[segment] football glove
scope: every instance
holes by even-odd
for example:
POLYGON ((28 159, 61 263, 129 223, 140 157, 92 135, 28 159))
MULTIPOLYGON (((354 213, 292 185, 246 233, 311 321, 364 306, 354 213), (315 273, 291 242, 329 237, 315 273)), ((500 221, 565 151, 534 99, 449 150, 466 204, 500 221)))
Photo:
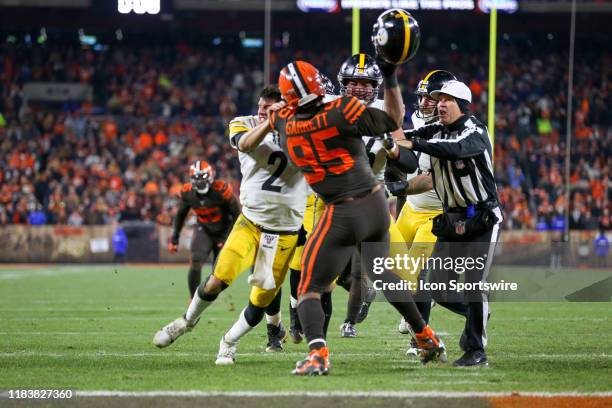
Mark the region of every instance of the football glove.
POLYGON ((407 190, 409 186, 409 182, 407 181, 391 181, 393 182, 388 182, 387 181, 386 186, 390 194, 394 196, 405 196, 406 194, 406 190, 407 190))
POLYGON ((168 243, 168 248, 169 252, 174 253, 178 252, 178 241, 172 240, 171 239, 168 243))
POLYGON ((380 141, 383 147, 388 153, 392 152, 398 148, 391 134, 391 133, 388 132, 380 136, 375 137, 376 139, 380 141))
POLYGON ((375 58, 376 62, 380 70, 383 75, 383 77, 387 78, 393 75, 397 69, 397 65, 392 64, 387 62, 380 57, 377 52, 375 58))

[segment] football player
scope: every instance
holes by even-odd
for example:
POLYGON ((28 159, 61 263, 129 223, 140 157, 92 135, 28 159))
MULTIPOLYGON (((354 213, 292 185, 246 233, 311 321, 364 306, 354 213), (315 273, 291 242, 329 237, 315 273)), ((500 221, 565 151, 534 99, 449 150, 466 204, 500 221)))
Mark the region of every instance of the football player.
POLYGON ((237 341, 262 320, 265 311, 268 331, 267 351, 280 351, 286 333, 280 318, 280 289, 297 243, 307 196, 307 185, 300 171, 290 162, 280 146, 277 134, 268 130, 267 121, 268 110, 274 105, 278 106, 282 96, 276 86, 267 86, 260 92, 257 115, 237 117, 229 123, 230 143, 238 152, 243 177, 240 189, 242 212, 238 217, 219 255, 213 272, 204 283, 200 285, 185 314, 158 331, 154 338, 154 344, 159 347, 166 347, 195 326, 206 308, 244 271, 253 268, 253 272, 249 279, 252 285, 248 306, 242 311, 238 320, 222 338, 216 364, 221 365, 234 363, 237 341))
MULTIPOLYGON (((389 112, 391 118, 401 125, 404 113, 402 100, 397 83, 391 80, 385 81, 386 86, 384 100, 378 99, 379 89, 383 82, 383 76, 377 62, 368 54, 360 53, 352 56, 344 61, 337 76, 340 87, 340 96, 354 96, 367 106, 377 108, 389 112)), ((376 294, 375 290, 368 288, 367 283, 362 277, 359 255, 355 254, 352 261, 340 275, 336 283, 349 292, 346 318, 340 329, 341 337, 357 337, 356 323, 362 322, 367 316, 370 305, 376 294)), ((291 323, 290 336, 296 344, 302 340, 301 326, 296 312, 297 298, 296 293, 299 280, 301 251, 296 251, 291 267, 291 286, 292 294, 290 308, 291 323)), ((383 147, 380 141, 371 136, 362 136, 366 148, 369 161, 378 180, 383 183, 388 153, 383 147)), ((323 207, 321 200, 316 201, 313 194, 306 209, 305 222, 305 230, 310 232, 320 217, 323 207)), ((324 329, 325 334, 331 317, 332 307, 331 293, 322 293, 321 300, 326 319, 324 329)), ((322 75, 322 80, 326 90, 325 103, 337 98, 326 76, 322 75)), ((390 231, 392 242, 402 242, 401 236, 391 222, 390 231)), ((391 79, 395 70, 393 66, 389 68, 386 77, 391 79)))
MULTIPOLYGON (((392 194, 400 196, 406 196, 406 203, 402 209, 396 223, 397 227, 406 243, 411 246, 407 254, 411 257, 418 258, 422 256, 426 258, 431 255, 437 238, 431 231, 433 218, 442 213, 442 203, 433 188, 430 159, 426 153, 416 152, 419 164, 418 170, 408 175, 408 182, 398 181, 386 184, 392 194)), ((456 78, 453 74, 444 70, 432 70, 419 83, 416 90, 417 104, 411 117, 412 123, 415 129, 438 121, 437 102, 430 96, 433 91, 440 90, 445 83, 456 78)), ((404 319, 401 319, 398 329, 400 333, 412 335, 410 346, 406 354, 410 356, 418 356, 418 350, 416 341, 410 327, 404 319)), ((416 302, 425 321, 429 321, 429 307, 424 307, 424 302, 416 302)), ((410 276, 412 280, 425 279, 425 271, 415 271, 416 273, 410 276)))
POLYGON ((174 253, 178 251, 179 240, 180 234, 189 211, 193 209, 197 217, 197 225, 194 231, 191 242, 191 255, 188 282, 190 297, 192 297, 201 282, 201 268, 211 252, 213 253, 213 265, 233 223, 240 213, 240 208, 231 186, 223 180, 215 180, 215 170, 208 162, 199 160, 192 164, 189 169, 190 181, 182 186, 179 208, 174 223, 173 232, 168 244, 169 251, 174 253))
MULTIPOLYGON (((356 97, 342 97, 327 103, 322 102, 325 92, 318 70, 310 64, 302 61, 295 61, 282 68, 279 80, 279 87, 288 106, 272 113, 268 125, 279 132, 283 146, 296 166, 300 168, 310 186, 325 203, 325 210, 307 242, 302 259, 302 273, 298 290, 298 312, 310 350, 308 357, 297 364, 293 373, 297 375, 326 375, 329 371, 329 351, 326 345, 324 330, 324 314, 321 304, 321 293, 328 292, 330 286, 350 261, 356 246, 368 241, 380 243, 367 255, 366 264, 370 265, 375 257, 387 257, 389 252, 389 230, 390 218, 384 191, 372 172, 361 136, 398 131, 399 125, 381 110, 365 107, 356 97)), ((399 292, 400 302, 390 302, 410 323, 423 350, 421 355, 423 363, 437 358, 444 347, 431 328, 425 324, 409 292, 399 292)), ((417 166, 416 157, 411 152, 396 145, 390 137, 385 137, 385 143, 393 159, 406 170, 413 171, 417 166)), ((384 282, 399 282, 400 277, 386 270, 376 277, 384 282)), ((384 289, 385 297, 392 294, 384 289)))

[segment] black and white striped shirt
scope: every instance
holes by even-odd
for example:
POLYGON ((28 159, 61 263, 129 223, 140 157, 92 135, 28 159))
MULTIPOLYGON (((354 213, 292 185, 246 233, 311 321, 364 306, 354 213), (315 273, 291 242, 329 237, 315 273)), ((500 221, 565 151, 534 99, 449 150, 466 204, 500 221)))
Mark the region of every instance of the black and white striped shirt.
POLYGON ((431 158, 431 168, 434 187, 443 204, 445 209, 450 209, 493 202, 498 203, 497 192, 493 174, 492 149, 487 129, 485 125, 473 115, 465 115, 453 123, 447 126, 438 123, 422 127, 417 130, 405 131, 406 138, 412 139, 414 151, 419 151, 429 154, 431 158))

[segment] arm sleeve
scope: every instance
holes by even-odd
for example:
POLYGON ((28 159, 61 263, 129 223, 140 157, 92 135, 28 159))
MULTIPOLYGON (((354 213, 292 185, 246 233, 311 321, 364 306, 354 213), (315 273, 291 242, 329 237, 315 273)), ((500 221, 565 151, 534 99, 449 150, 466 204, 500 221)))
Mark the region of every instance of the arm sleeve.
POLYGON ((466 129, 455 139, 436 139, 426 140, 418 138, 413 139, 413 150, 423 152, 432 156, 448 160, 467 158, 479 155, 487 149, 488 135, 484 128, 478 126, 466 129))
POLYGON ((401 171, 405 173, 411 173, 415 171, 418 167, 418 160, 415 154, 411 150, 406 148, 402 146, 398 146, 399 150, 399 156, 395 159, 389 159, 388 162, 391 166, 395 167, 401 171))
POLYGON ((174 222, 172 238, 172 242, 178 242, 182 228, 188 213, 189 213, 190 207, 182 198, 181 203, 174 222))
POLYGON ((423 126, 417 129, 408 130, 404 130, 404 135, 406 139, 411 139, 418 138, 427 140, 432 138, 435 134, 442 130, 443 125, 437 124, 432 124, 430 125, 423 126))
POLYGON ((242 117, 238 117, 229 122, 229 134, 230 144, 234 149, 238 149, 238 142, 239 138, 251 129, 242 117))
POLYGON ((372 136, 379 135, 396 130, 400 127, 383 111, 375 108, 366 107, 363 111, 357 119, 355 124, 360 135, 365 135, 372 136))

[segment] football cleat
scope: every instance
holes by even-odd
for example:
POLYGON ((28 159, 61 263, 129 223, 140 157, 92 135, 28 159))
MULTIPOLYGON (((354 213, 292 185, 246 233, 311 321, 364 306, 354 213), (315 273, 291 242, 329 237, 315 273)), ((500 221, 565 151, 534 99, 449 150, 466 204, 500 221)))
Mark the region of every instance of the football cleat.
POLYGON ((398 331, 402 334, 411 334, 414 338, 414 334, 412 330, 412 329, 406 320, 402 317, 402 318, 398 326, 398 331))
POLYGON ((328 375, 330 369, 329 356, 329 351, 327 347, 323 347, 319 349, 311 350, 307 357, 303 360, 296 363, 296 367, 292 372, 292 374, 302 376, 309 376, 328 375))
POLYGON ((191 324, 182 316, 175 320, 158 331, 155 335, 153 341, 154 345, 160 348, 164 348, 170 345, 178 338, 184 334, 192 330, 198 322, 199 318, 192 324, 191 324))
POLYGON ((416 340, 413 336, 410 341, 410 346, 406 352, 406 356, 411 357, 417 357, 421 353, 416 340))
POLYGON ((364 302, 363 302, 359 311, 355 319, 356 323, 362 323, 366 319, 369 312, 369 308, 376 297, 376 290, 368 287, 364 302))
POLYGON ((445 357, 445 345, 429 326, 427 324, 422 332, 415 334, 417 345, 420 350, 419 354, 421 362, 425 364, 431 361, 442 361, 445 357), (444 357, 440 357, 443 355, 444 353, 444 357))
POLYGON ((266 352, 278 352, 283 351, 283 344, 286 340, 287 335, 288 334, 281 321, 278 326, 271 324, 267 324, 267 329, 268 341, 266 349, 266 352))
POLYGON ((293 344, 297 344, 301 343, 304 337, 299 318, 297 311, 297 308, 290 307, 290 325, 289 336, 291 337, 293 344))
POLYGON ((348 338, 353 338, 357 337, 357 331, 355 325, 351 323, 347 322, 344 322, 340 327, 340 331, 341 337, 348 338))
POLYGON ((453 363, 453 367, 488 367, 488 359, 486 353, 482 350, 474 350, 463 353, 465 354, 453 363))
POLYGON ((235 363, 236 347, 238 343, 232 343, 226 342, 224 336, 223 336, 220 342, 218 354, 215 363, 217 365, 231 365, 235 363))

